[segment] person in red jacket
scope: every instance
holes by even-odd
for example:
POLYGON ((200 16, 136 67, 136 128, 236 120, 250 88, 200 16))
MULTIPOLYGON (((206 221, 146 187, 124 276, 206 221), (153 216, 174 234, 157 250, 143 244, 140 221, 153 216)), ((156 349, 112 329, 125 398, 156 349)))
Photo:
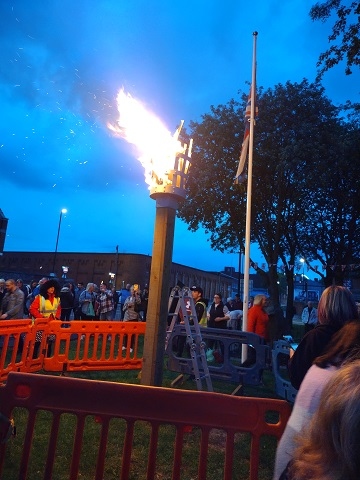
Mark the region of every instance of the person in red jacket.
MULTIPOLYGON (((269 321, 269 317, 264 308, 267 304, 268 300, 266 296, 262 294, 255 296, 253 306, 248 310, 248 314, 247 331, 258 335, 263 338, 264 343, 269 341, 268 325, 269 321)), ((256 354, 254 349, 250 345, 247 350, 247 358, 242 364, 242 366, 247 367, 253 365, 256 361, 256 354)))
POLYGON ((269 317, 264 308, 267 304, 268 301, 265 295, 260 294, 254 297, 254 303, 252 307, 248 311, 248 318, 247 331, 250 332, 255 333, 263 338, 265 342, 269 341, 268 325, 269 321, 269 317))

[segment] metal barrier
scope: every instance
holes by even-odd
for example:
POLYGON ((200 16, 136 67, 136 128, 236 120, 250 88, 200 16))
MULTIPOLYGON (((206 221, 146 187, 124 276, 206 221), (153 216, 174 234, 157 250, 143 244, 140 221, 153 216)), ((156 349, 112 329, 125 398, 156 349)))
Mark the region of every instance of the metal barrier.
POLYGON ((176 480, 195 477, 199 480, 206 480, 216 464, 216 478, 231 480, 235 478, 248 478, 256 480, 261 462, 262 441, 265 435, 280 439, 290 414, 291 406, 283 400, 237 397, 211 392, 177 390, 72 378, 18 373, 10 373, 6 385, 0 388, 1 413, 9 418, 12 414, 18 429, 17 437, 0 446, 0 477, 22 480, 30 478, 45 479, 65 478, 72 480, 83 478, 99 480, 115 478, 126 480, 130 478, 144 479, 165 478, 176 480), (216 448, 211 448, 212 433, 218 433, 216 448), (187 459, 187 448, 192 450, 192 464, 187 459), (194 427, 191 434, 185 434, 188 426, 194 427), (238 446, 240 441, 247 442, 245 447, 238 446), (46 443, 47 449, 38 447, 46 443))
MULTIPOLYGON (((203 341, 208 345, 214 344, 219 352, 218 361, 215 360, 207 363, 212 380, 221 380, 233 383, 238 385, 237 389, 232 393, 236 393, 241 389, 243 385, 259 385, 262 380, 262 373, 264 369, 268 367, 270 350, 268 346, 264 344, 262 338, 253 333, 245 332, 237 330, 233 330, 210 328, 201 328, 201 333, 203 341), (243 345, 247 345, 254 350, 255 354, 254 363, 246 366, 242 366, 241 354, 243 345)), ((184 345, 184 339, 186 332, 185 326, 179 324, 174 327, 168 343, 168 347, 166 353, 168 356, 168 369, 174 371, 190 375, 194 375, 191 357, 180 355, 176 351, 176 346, 179 341, 184 345)), ((186 356, 186 348, 184 352, 186 356)))
POLYGON ((281 397, 287 400, 292 403, 294 403, 296 396, 298 391, 292 386, 290 381, 287 376, 287 365, 289 358, 289 354, 290 346, 288 341, 283 340, 279 340, 274 342, 273 346, 272 355, 272 366, 273 372, 275 379, 275 383, 276 393, 281 397))

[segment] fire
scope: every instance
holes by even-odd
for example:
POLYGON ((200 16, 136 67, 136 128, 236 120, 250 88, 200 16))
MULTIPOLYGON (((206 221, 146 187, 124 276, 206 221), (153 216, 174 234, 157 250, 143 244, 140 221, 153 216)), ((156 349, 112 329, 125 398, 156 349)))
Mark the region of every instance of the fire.
MULTIPOLYGON (((135 146, 139 154, 138 158, 145 170, 145 180, 148 185, 166 185, 171 184, 171 180, 168 175, 174 167, 174 160, 176 155, 186 152, 187 145, 182 146, 178 138, 183 124, 183 120, 173 135, 168 131, 159 118, 147 110, 143 104, 121 89, 117 96, 117 106, 119 114, 117 125, 108 124, 108 128, 131 144, 135 146)), ((189 157, 191 153, 188 152, 189 157)))

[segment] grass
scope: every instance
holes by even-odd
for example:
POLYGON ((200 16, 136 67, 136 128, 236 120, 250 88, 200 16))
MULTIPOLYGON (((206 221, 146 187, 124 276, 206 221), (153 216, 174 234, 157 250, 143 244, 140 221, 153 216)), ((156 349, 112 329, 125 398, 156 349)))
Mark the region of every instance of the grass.
MULTIPOLYGON (((58 439, 58 446, 55 458, 52 480, 68 480, 71 465, 72 447, 75 435, 76 419, 73 415, 64 415, 62 419, 58 439)), ((28 473, 26 480, 38 480, 42 478, 45 467, 47 447, 50 436, 48 428, 50 417, 49 412, 39 412, 32 444, 28 473)), ((114 418, 110 425, 108 437, 107 450, 104 460, 105 468, 104 480, 114 480, 120 478, 121 464, 121 455, 124 445, 125 421, 114 418)), ((79 479, 91 480, 95 478, 95 468, 98 450, 92 446, 97 445, 100 435, 100 426, 90 415, 86 420, 79 469, 79 479)), ((150 436, 149 426, 143 422, 137 422, 134 433, 131 468, 129 480, 145 480, 150 436)), ((157 454, 157 460, 156 479, 170 479, 171 475, 175 429, 171 426, 165 425, 160 428, 159 435, 159 446, 157 454)), ((19 458, 25 439, 24 432, 21 427, 25 424, 27 412, 17 408, 15 413, 19 433, 6 452, 5 465, 2 478, 8 480, 18 479, 19 458)), ((200 431, 194 427, 192 432, 185 434, 183 445, 181 480, 197 479, 197 474, 200 446, 200 431)), ((217 430, 212 430, 209 441, 207 480, 217 480, 223 477, 223 472, 226 436, 224 432, 217 430)), ((248 434, 238 434, 235 441, 235 450, 234 479, 244 479, 248 478, 250 438, 248 434)), ((266 480, 271 478, 276 445, 274 439, 267 437, 263 437, 261 447, 259 480, 266 480)))

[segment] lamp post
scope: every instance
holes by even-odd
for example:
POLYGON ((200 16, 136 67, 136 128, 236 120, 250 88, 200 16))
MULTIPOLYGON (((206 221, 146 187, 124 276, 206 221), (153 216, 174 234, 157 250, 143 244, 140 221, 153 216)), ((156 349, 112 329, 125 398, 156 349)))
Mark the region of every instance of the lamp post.
POLYGON ((57 236, 55 250, 53 260, 52 272, 49 276, 56 277, 55 272, 55 266, 57 254, 59 238, 61 225, 62 217, 62 215, 67 213, 67 209, 63 208, 60 212, 60 215, 59 219, 57 236))
POLYGON ((63 273, 62 278, 65 279, 67 278, 67 274, 69 270, 69 267, 67 266, 62 266, 62 269, 63 273))
POLYGON ((305 260, 304 258, 300 258, 300 262, 301 262, 303 266, 302 281, 302 286, 303 292, 305 296, 305 300, 307 300, 307 287, 305 281, 305 260))
POLYGON ((116 290, 116 285, 118 277, 118 245, 116 245, 116 259, 115 276, 115 288, 116 290))
POLYGON ((180 202, 186 197, 185 186, 190 166, 191 149, 192 141, 189 148, 185 145, 182 152, 175 155, 175 168, 168 173, 168 183, 159 182, 152 185, 150 189, 150 197, 156 201, 156 212, 153 247, 150 276, 149 299, 148 304, 146 333, 144 343, 143 362, 141 378, 141 384, 162 386, 164 354, 168 314, 168 302, 170 287, 172 257, 176 211, 180 202))

